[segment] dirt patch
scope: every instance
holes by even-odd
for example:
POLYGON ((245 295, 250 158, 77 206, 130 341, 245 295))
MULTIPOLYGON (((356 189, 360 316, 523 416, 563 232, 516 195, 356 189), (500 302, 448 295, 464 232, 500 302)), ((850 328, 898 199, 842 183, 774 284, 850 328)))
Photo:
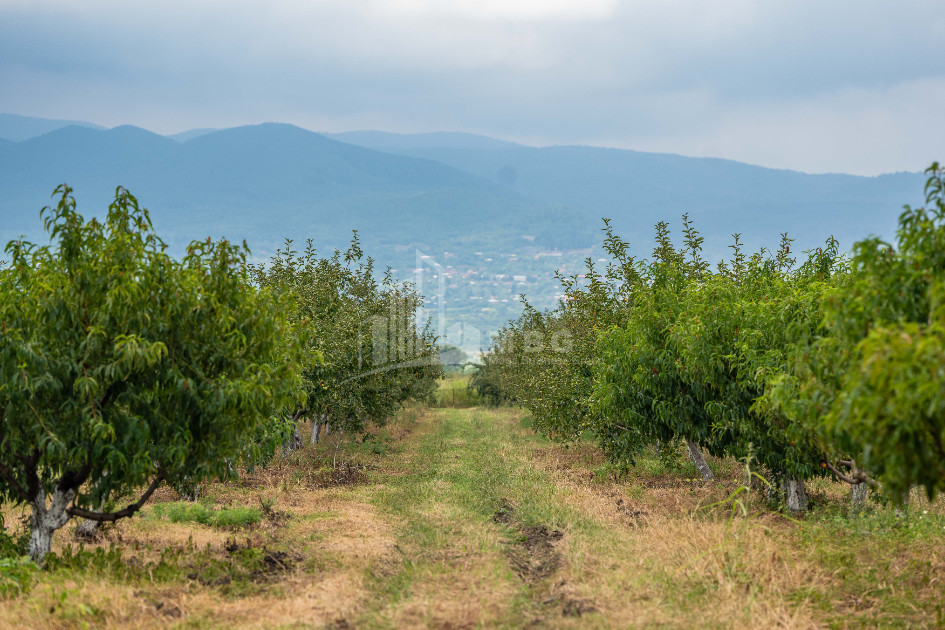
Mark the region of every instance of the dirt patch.
POLYGON ((357 463, 345 462, 338 462, 328 470, 321 473, 315 487, 328 487, 354 485, 366 481, 366 476, 365 471, 370 468, 366 465, 357 463))
POLYGON ((562 610, 563 616, 570 617, 581 617, 585 614, 598 611, 597 610, 592 601, 587 599, 570 599, 565 601, 562 610))
POLYGON ((555 572, 562 562, 561 554, 556 550, 555 544, 565 536, 562 531, 550 529, 544 525, 522 525, 516 520, 514 508, 508 501, 504 501, 492 518, 493 522, 509 526, 518 533, 506 550, 506 555, 512 568, 524 581, 532 583, 543 580, 555 572))
POLYGON ((563 532, 556 530, 549 530, 545 525, 520 527, 521 537, 507 554, 510 562, 517 573, 525 580, 531 582, 544 579, 551 575, 561 565, 561 555, 555 548, 555 543, 563 538, 563 532))
POLYGON ((543 605, 550 606, 559 607, 563 617, 580 617, 590 613, 597 612, 598 609, 592 600, 585 598, 578 597, 573 593, 571 588, 567 581, 562 579, 553 586, 551 596, 542 602, 543 605))
POLYGON ((261 543, 261 540, 246 538, 243 542, 229 537, 222 546, 222 553, 207 550, 197 554, 194 549, 179 555, 191 565, 186 575, 187 579, 205 586, 216 587, 227 587, 236 583, 264 585, 281 579, 282 575, 293 572, 296 566, 303 558, 299 555, 280 550, 272 549, 261 543))
POLYGON ((242 555, 246 552, 250 552, 250 556, 256 555, 261 560, 261 564, 252 572, 252 576, 258 578, 267 578, 277 574, 291 571, 298 561, 302 559, 301 556, 280 550, 272 550, 264 546, 260 546, 258 542, 248 538, 242 544, 235 539, 228 539, 222 548, 231 556, 236 557, 242 555))
POLYGON ((262 514, 266 521, 271 524, 278 527, 285 525, 290 516, 287 512, 276 509, 273 500, 265 500, 261 495, 257 497, 259 502, 262 514))
POLYGON ((499 524, 510 524, 513 520, 514 509, 507 501, 503 500, 502 504, 492 517, 492 521, 499 524))
POLYGON ((640 507, 633 506, 625 502, 623 498, 618 498, 616 504, 618 513, 619 513, 625 517, 629 524, 636 525, 646 518, 649 513, 647 510, 640 507))
POLYGON ((134 597, 139 599, 143 603, 151 607, 157 615, 170 619, 176 619, 182 617, 184 613, 181 607, 176 602, 170 600, 175 599, 173 595, 160 592, 150 592, 143 590, 134 591, 134 597))

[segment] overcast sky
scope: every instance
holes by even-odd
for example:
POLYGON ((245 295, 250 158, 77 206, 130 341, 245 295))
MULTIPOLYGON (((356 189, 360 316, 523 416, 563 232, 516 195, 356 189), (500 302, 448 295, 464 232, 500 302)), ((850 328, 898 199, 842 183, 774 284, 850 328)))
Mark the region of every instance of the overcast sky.
POLYGON ((288 122, 317 131, 376 129, 401 132, 461 130, 534 144, 585 144, 728 158, 809 172, 875 173, 925 168, 933 159, 945 160, 945 1, 817 0, 295 0, 167 0, 157 3, 122 0, 0 0, 0 112, 89 121, 108 126, 135 124, 161 133, 271 121, 288 122))

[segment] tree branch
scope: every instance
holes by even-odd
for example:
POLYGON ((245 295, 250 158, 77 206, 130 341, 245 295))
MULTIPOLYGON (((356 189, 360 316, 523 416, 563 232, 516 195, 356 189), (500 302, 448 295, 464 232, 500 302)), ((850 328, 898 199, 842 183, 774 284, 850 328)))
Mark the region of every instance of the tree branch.
POLYGON ((88 478, 92 471, 92 465, 88 463, 78 470, 71 470, 64 473, 57 485, 59 490, 64 491, 72 489, 77 490, 88 478))
MULTIPOLYGON (((861 470, 857 470, 850 476, 846 475, 840 471, 828 461, 825 460, 824 465, 829 470, 840 480, 852 485, 857 485, 860 483, 867 483, 874 487, 879 487, 878 483, 861 470)), ((845 464, 845 462, 840 463, 845 464)))
POLYGON ((26 491, 16 479, 11 470, 0 463, 0 474, 6 481, 12 490, 23 500, 29 502, 31 499, 26 491))
POLYGON ((841 472, 828 461, 824 462, 825 467, 829 470, 840 480, 849 484, 854 485, 858 484, 859 482, 846 475, 841 472))
POLYGON ((37 465, 39 458, 39 451, 35 448, 28 457, 17 454, 16 456, 23 466, 26 474, 27 487, 25 489, 28 496, 28 501, 32 501, 39 493, 41 489, 41 483, 38 475, 36 471, 37 465))
POLYGON ((147 489, 142 497, 135 503, 129 505, 124 509, 114 512, 100 513, 87 510, 72 505, 67 511, 71 516, 84 518, 90 520, 102 522, 113 522, 125 517, 129 517, 142 508, 147 501, 164 480, 164 474, 160 471, 147 489))

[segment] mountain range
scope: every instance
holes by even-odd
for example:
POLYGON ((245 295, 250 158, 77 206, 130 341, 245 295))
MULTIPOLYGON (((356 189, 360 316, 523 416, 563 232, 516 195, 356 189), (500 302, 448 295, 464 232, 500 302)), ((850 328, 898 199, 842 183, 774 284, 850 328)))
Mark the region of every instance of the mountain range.
POLYGON ((772 169, 725 160, 582 146, 532 147, 478 135, 452 132, 401 135, 370 130, 323 135, 285 124, 266 124, 225 129, 197 129, 166 137, 131 125, 107 129, 86 123, 0 114, 0 240, 5 242, 21 234, 40 239, 39 209, 50 202, 50 193, 60 182, 72 185, 81 213, 102 214, 118 185, 126 186, 151 212, 156 229, 178 252, 190 239, 221 236, 248 241, 256 256, 269 256, 288 236, 300 242, 311 236, 322 251, 346 245, 353 229, 358 229, 365 251, 409 276, 423 251, 469 277, 528 276, 488 306, 469 307, 464 318, 484 330, 493 330, 519 306, 505 294, 520 289, 551 304, 556 285, 550 277, 556 266, 574 273, 599 239, 600 219, 607 216, 640 256, 651 250, 654 223, 665 219, 678 231, 680 215, 687 212, 706 238, 706 252, 711 260, 725 255, 733 233, 739 232, 748 249, 777 246, 781 232, 788 232, 802 249, 818 245, 833 234, 845 248, 871 233, 891 238, 903 203, 920 203, 923 178, 921 173, 897 173, 868 178, 841 174, 815 175, 772 169))
POLYGON ((0 214, 4 238, 32 230, 37 212, 57 183, 69 183, 83 207, 103 209, 119 184, 126 187, 151 209, 156 226, 174 246, 206 234, 246 239, 265 254, 288 236, 314 236, 333 245, 347 238, 352 228, 360 228, 369 240, 393 244, 432 243, 444 238, 461 238, 485 224, 502 231, 511 226, 508 219, 537 211, 539 205, 491 181, 429 159, 394 155, 343 143, 289 125, 268 124, 217 131, 180 142, 131 126, 102 130, 71 126, 0 148, 0 214))

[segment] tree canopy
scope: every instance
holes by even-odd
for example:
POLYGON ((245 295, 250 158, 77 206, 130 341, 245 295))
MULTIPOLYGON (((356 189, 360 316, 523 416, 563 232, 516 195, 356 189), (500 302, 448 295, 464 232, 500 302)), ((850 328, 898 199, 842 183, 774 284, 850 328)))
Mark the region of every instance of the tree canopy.
POLYGON ((497 399, 515 401, 532 411, 536 428, 552 437, 574 439, 590 429, 605 452, 615 461, 630 466, 642 447, 685 440, 698 467, 701 447, 716 455, 750 459, 784 484, 791 507, 804 508, 803 480, 828 473, 853 485, 878 484, 892 497, 903 498, 913 485, 922 485, 930 497, 945 489, 945 207, 943 169, 935 163, 927 170, 926 208, 906 208, 900 217, 896 246, 871 237, 856 243, 851 256, 842 255, 835 239, 804 254, 798 266, 786 234, 778 248, 745 255, 735 234, 732 257, 712 270, 701 256, 702 238, 685 216, 682 248, 673 245, 666 222, 656 225, 656 243, 650 260, 636 261, 627 255, 628 247, 605 223, 604 248, 612 258, 603 275, 589 262, 586 274, 561 279, 564 297, 556 309, 541 313, 527 305, 524 314, 500 331, 477 382, 497 399), (568 344, 553 343, 555 336, 567 338, 568 344))
POLYGON ((10 261, 0 275, 0 499, 29 503, 32 509, 30 556, 40 558, 49 550, 53 532, 74 516, 109 521, 134 514, 160 483, 233 475, 237 463, 257 464, 272 454, 272 444, 281 440, 286 426, 276 412, 304 400, 300 379, 299 326, 282 315, 286 305, 268 291, 250 287, 246 247, 223 241, 193 242, 179 262, 167 254, 160 238, 154 232, 147 212, 125 189, 118 188, 104 220, 87 220, 77 212, 70 188, 58 187, 58 204, 41 212, 51 243, 45 246, 17 240, 6 247, 10 261), (96 512, 93 508, 147 487, 137 500, 121 510, 96 512))

